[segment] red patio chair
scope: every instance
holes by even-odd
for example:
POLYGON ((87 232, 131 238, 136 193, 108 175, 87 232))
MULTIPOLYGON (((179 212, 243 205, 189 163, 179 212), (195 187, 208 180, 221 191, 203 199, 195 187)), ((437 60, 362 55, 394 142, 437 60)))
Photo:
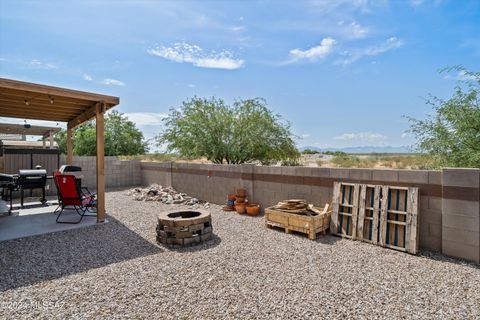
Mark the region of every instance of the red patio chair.
POLYGON ((54 174, 54 181, 57 188, 59 204, 53 213, 58 213, 56 220, 57 223, 63 223, 76 224, 82 221, 84 216, 96 216, 96 194, 91 193, 86 187, 79 187, 73 175, 63 175, 57 170, 54 174), (67 206, 73 207, 80 216, 79 221, 59 221, 59 219, 64 210, 67 206), (87 212, 93 213, 95 214, 87 214, 87 212))

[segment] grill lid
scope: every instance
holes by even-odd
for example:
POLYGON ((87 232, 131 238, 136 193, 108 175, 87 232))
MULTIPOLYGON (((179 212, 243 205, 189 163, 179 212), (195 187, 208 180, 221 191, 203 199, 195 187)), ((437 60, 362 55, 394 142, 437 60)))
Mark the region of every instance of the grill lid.
POLYGON ((22 169, 24 170, 19 170, 19 175, 22 176, 42 176, 47 175, 47 173, 45 169, 36 169, 38 170, 22 169))

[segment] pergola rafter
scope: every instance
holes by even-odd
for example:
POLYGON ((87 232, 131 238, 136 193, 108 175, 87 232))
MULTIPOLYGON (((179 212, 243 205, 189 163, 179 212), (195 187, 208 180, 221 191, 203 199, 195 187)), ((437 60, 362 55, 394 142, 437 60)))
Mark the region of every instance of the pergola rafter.
POLYGON ((79 125, 94 118, 96 119, 97 151, 96 157, 97 171, 97 222, 103 222, 105 218, 105 188, 104 165, 104 115, 105 111, 119 104, 119 98, 117 97, 56 87, 8 79, 0 78, 0 116, 25 119, 47 120, 61 122, 67 122, 67 164, 73 164, 73 152, 72 129, 79 125))

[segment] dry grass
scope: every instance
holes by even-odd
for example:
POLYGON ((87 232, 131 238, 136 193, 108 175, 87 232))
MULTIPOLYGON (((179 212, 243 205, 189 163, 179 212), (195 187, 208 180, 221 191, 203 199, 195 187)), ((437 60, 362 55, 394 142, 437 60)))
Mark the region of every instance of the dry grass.
POLYGON ((329 166, 351 168, 383 168, 406 169, 434 169, 437 167, 433 159, 427 155, 415 154, 355 154, 357 155, 341 153, 335 155, 327 161, 321 160, 317 162, 319 166, 329 166))

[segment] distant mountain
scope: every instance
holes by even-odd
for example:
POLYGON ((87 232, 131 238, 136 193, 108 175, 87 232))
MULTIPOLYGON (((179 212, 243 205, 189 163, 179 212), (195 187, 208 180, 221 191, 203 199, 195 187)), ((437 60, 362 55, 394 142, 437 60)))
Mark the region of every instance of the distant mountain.
POLYGON ((321 152, 330 151, 341 151, 347 153, 413 153, 407 146, 400 146, 396 147, 392 146, 367 146, 355 147, 333 148, 320 148, 312 146, 299 147, 300 151, 307 149, 313 150, 321 152))

